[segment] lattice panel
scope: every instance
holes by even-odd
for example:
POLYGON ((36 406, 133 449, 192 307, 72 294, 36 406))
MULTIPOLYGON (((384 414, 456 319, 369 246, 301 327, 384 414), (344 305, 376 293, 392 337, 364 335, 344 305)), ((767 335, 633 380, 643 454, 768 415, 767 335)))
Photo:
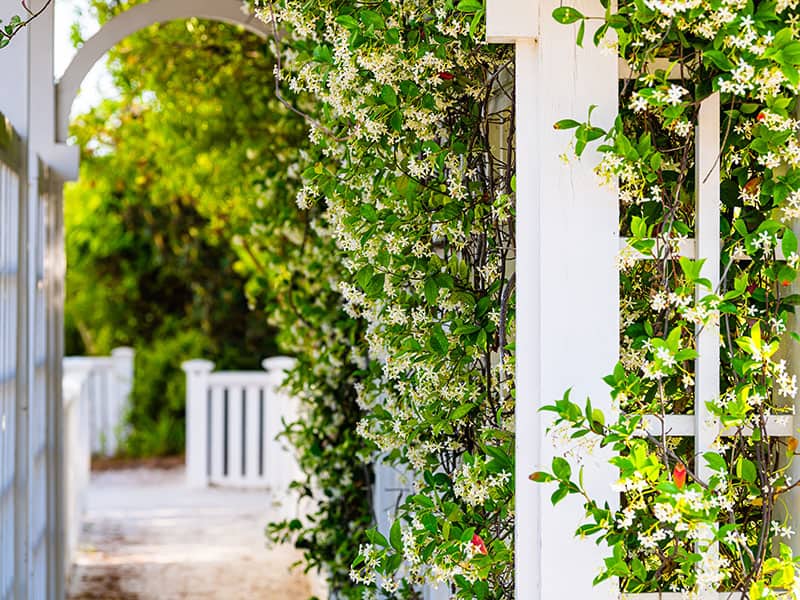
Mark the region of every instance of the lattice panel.
POLYGON ((15 454, 16 437, 15 433, 16 411, 18 308, 19 239, 18 234, 20 188, 19 175, 6 164, 0 161, 0 597, 4 600, 13 598, 15 560, 15 454))

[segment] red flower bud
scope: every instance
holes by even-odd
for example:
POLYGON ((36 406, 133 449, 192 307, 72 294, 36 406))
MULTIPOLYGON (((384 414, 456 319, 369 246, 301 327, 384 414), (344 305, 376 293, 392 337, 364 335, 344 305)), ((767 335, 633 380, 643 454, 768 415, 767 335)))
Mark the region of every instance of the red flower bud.
POLYGON ((488 551, 486 546, 484 542, 480 536, 474 533, 471 544, 476 547, 476 552, 483 555, 487 555, 488 551))
POLYGON ((782 286, 787 287, 789 286, 791 282, 788 280, 782 280, 781 282, 782 286))
POLYGON ((677 487, 681 489, 685 486, 687 473, 685 466, 680 462, 675 465, 672 474, 673 480, 677 487))
POLYGON ((761 112, 759 112, 756 118, 758 122, 759 121, 760 122, 766 119, 766 117, 765 113, 761 112))
POLYGON ((439 72, 438 75, 439 78, 447 81, 452 80, 456 77, 451 73, 447 72, 439 72))

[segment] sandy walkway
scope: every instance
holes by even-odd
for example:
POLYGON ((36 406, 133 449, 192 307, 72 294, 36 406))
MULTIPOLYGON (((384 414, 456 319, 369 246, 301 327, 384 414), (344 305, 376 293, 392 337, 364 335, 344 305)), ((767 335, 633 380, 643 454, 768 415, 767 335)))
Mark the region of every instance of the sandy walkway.
POLYGON ((293 549, 281 547, 269 550, 265 548, 264 527, 269 518, 268 497, 264 492, 185 488, 183 469, 160 470, 139 469, 93 473, 88 500, 88 510, 79 551, 71 578, 70 600, 133 600, 224 599, 305 600, 310 596, 309 583, 299 571, 289 572, 289 567, 299 556, 293 549))

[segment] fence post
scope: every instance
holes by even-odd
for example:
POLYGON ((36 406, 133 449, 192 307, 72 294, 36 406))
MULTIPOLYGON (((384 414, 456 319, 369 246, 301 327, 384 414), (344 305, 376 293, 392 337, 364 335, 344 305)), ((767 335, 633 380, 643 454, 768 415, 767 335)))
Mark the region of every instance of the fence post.
POLYGON ((132 389, 134 372, 134 363, 135 351, 129 347, 119 347, 111 350, 112 365, 114 380, 114 391, 108 400, 111 404, 109 423, 117 430, 111 433, 106 452, 110 455, 116 454, 119 444, 126 436, 123 430, 123 424, 129 404, 129 400, 132 389))
POLYGON ((287 442, 276 439, 283 430, 283 422, 291 422, 297 419, 298 409, 296 396, 281 392, 280 387, 285 381, 287 372, 294 367, 296 360, 290 357, 277 356, 268 358, 262 361, 262 367, 270 374, 273 384, 269 390, 265 407, 265 437, 266 471, 270 488, 277 493, 287 494, 290 483, 299 477, 301 473, 299 465, 287 442))
POLYGON ((186 471, 187 483, 192 486, 202 487, 208 485, 208 377, 214 367, 214 362, 199 359, 183 362, 182 368, 186 374, 186 471))

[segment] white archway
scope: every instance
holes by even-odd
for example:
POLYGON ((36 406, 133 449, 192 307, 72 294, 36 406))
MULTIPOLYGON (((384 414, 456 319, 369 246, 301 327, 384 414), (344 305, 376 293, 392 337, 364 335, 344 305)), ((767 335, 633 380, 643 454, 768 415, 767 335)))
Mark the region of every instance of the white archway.
POLYGON ((151 25, 181 19, 200 18, 240 25, 249 31, 263 38, 271 34, 272 28, 253 15, 243 11, 241 2, 237 0, 152 0, 143 4, 136 5, 115 17, 106 24, 80 48, 55 87, 56 101, 56 137, 55 142, 60 145, 66 142, 71 106, 85 77, 97 61, 115 45, 127 37, 151 25))

